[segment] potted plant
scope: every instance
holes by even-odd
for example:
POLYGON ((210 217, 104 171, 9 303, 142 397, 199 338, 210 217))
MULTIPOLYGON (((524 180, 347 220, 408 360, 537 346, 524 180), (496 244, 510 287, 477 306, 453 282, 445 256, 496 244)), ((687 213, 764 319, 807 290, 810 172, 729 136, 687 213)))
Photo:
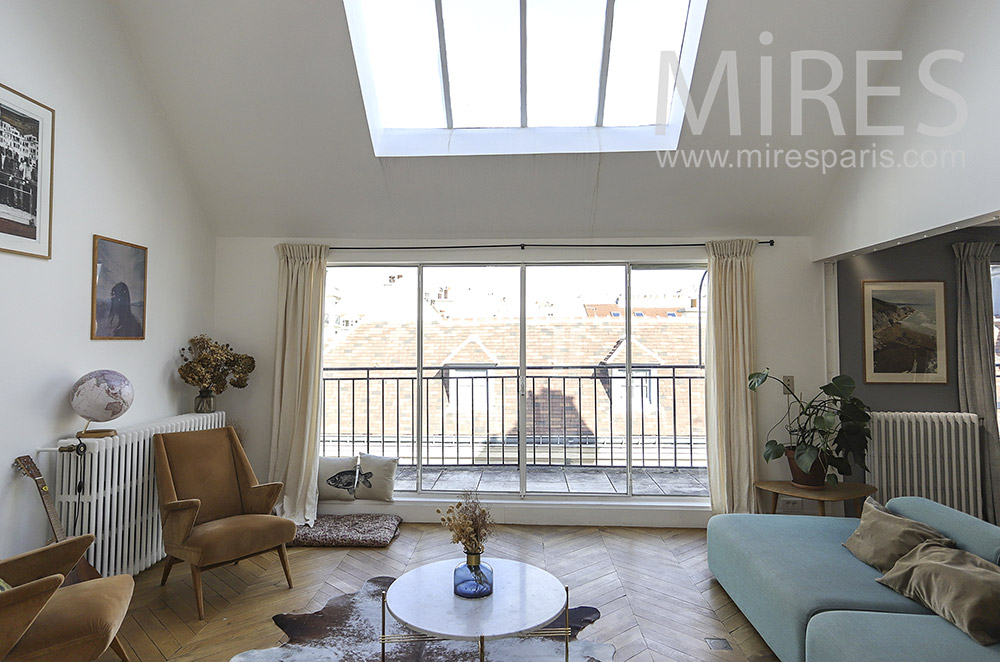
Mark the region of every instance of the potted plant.
MULTIPOLYGON (((839 375, 821 387, 818 394, 808 401, 785 389, 790 396, 786 412, 769 430, 763 456, 768 461, 786 456, 793 474, 793 485, 821 489, 826 485, 837 486, 840 476, 852 475, 852 462, 866 471, 865 458, 870 437, 868 407, 854 394, 855 382, 849 375, 839 375), (790 444, 783 444, 770 437, 775 429, 782 423, 789 436, 790 444)), ((755 392, 769 380, 785 384, 766 370, 750 374, 747 387, 755 392)))

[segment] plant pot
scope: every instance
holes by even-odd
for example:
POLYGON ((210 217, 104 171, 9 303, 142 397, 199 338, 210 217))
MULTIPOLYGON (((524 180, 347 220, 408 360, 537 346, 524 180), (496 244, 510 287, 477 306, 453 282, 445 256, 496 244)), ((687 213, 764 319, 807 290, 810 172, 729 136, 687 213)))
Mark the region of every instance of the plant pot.
POLYGON ((196 413, 211 413, 215 412, 215 397, 213 391, 204 388, 195 399, 194 407, 196 413))
POLYGON ((799 466, 795 459, 794 449, 790 448, 786 448, 785 453, 792 475, 792 485, 806 489, 821 490, 825 488, 827 471, 819 459, 814 462, 809 472, 804 472, 799 466))

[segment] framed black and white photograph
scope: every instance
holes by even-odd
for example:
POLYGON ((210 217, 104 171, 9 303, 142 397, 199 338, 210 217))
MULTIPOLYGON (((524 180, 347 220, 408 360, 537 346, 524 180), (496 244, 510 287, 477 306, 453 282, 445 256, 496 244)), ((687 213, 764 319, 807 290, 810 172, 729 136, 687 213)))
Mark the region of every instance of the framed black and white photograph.
POLYGON ((52 190, 54 110, 0 83, 0 251, 47 259, 51 259, 52 190))
POLYGON ((145 338, 146 289, 147 269, 147 248, 142 246, 95 235, 93 242, 93 280, 91 339, 123 339, 140 340, 145 338))
POLYGON ((947 353, 946 349, 944 283, 939 281, 923 282, 864 281, 863 287, 865 379, 866 383, 947 383, 947 353))

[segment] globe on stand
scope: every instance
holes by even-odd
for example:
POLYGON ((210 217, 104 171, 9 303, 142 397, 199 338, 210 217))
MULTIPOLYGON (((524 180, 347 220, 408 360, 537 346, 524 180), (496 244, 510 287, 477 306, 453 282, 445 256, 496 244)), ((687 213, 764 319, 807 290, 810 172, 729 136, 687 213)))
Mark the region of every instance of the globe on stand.
POLYGON ((117 434, 115 429, 100 429, 90 430, 89 425, 94 422, 104 422, 116 419, 125 413, 131 406, 134 396, 133 388, 129 380, 122 374, 111 370, 96 370, 86 374, 76 381, 71 391, 70 403, 75 412, 87 421, 84 429, 76 434, 77 438, 101 438, 117 434))

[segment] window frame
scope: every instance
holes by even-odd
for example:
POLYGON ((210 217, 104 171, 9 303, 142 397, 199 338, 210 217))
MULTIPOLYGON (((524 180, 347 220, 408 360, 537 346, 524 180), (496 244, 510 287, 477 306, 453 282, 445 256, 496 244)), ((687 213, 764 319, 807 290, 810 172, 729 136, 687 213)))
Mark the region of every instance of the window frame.
MULTIPOLYGON (((632 362, 632 271, 637 270, 680 269, 698 269, 706 271, 701 280, 703 286, 707 273, 707 259, 649 260, 608 259, 604 260, 506 260, 458 261, 426 259, 412 260, 352 261, 330 256, 326 269, 341 267, 409 267, 417 269, 416 295, 417 315, 417 329, 416 383, 421 384, 425 377, 423 348, 424 298, 423 268, 428 267, 518 267, 521 272, 521 329, 522 341, 519 379, 525 379, 526 360, 524 343, 527 320, 524 316, 525 277, 527 266, 621 266, 625 268, 625 311, 621 318, 625 325, 625 364, 611 367, 625 371, 624 393, 627 411, 634 413, 633 404, 657 395, 660 388, 651 386, 655 377, 647 365, 632 362), (650 383, 648 390, 642 387, 642 380, 650 383)), ((626 465, 627 493, 620 496, 598 493, 558 493, 560 499, 586 498, 602 501, 615 501, 623 499, 656 500, 656 495, 634 494, 632 477, 635 469, 632 453, 635 444, 632 424, 633 415, 625 416, 627 461, 626 465)), ((415 494, 419 496, 440 496, 452 493, 444 490, 428 490, 423 487, 424 448, 423 389, 418 387, 415 396, 415 417, 414 421, 417 477, 415 494)), ((519 444, 521 451, 521 489, 509 495, 533 498, 551 496, 548 492, 527 491, 524 451, 526 430, 525 421, 522 417, 518 422, 519 444)), ((456 364, 448 367, 458 369, 486 370, 489 376, 488 364, 456 364)), ((707 371, 706 358, 702 351, 705 338, 699 337, 699 367, 707 371)), ((526 395, 520 387, 520 412, 526 412, 526 395)), ((457 410, 454 396, 449 396, 449 407, 457 410)), ((446 378, 450 385, 456 380, 450 375, 446 378)), ((694 500, 705 501, 705 497, 690 497, 694 500)))
MULTIPOLYGON (((666 110, 667 123, 642 126, 603 126, 603 111, 606 94, 611 31, 606 21, 595 126, 567 127, 527 127, 526 88, 527 73, 524 14, 525 0, 521 1, 521 126, 509 128, 453 128, 450 100, 446 46, 441 37, 443 20, 440 0, 436 0, 440 50, 439 60, 445 104, 446 128, 428 129, 386 128, 381 125, 372 71, 363 36, 354 37, 363 30, 359 4, 367 0, 343 0, 351 34, 351 38, 373 150, 376 157, 585 153, 672 151, 677 149, 689 95, 676 93, 676 87, 668 93, 669 106, 666 110)), ((678 65, 678 78, 684 80, 689 90, 692 80, 706 13, 708 0, 689 0, 687 17, 678 65)), ((607 13, 613 14, 614 0, 608 0, 607 13)))

